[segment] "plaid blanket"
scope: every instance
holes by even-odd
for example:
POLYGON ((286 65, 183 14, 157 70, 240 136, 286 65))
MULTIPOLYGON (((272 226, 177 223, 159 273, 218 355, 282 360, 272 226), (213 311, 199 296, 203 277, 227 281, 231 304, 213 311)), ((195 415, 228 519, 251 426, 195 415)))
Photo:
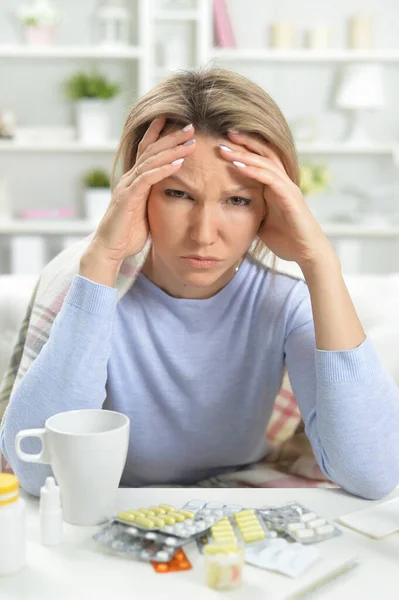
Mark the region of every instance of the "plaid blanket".
MULTIPOLYGON (((272 414, 265 434, 271 451, 264 459, 244 469, 200 482, 195 487, 295 487, 308 486, 337 487, 333 482, 328 481, 317 465, 310 443, 304 431, 304 425, 290 383, 287 369, 284 369, 280 391, 276 397, 272 414)), ((49 337, 52 324, 60 310, 74 276, 79 272, 80 258, 88 246, 94 234, 92 234, 58 254, 43 270, 39 277, 33 292, 16 340, 8 368, 0 386, 0 406, 1 430, 11 394, 16 390, 24 375, 40 352, 49 337)), ((133 284, 145 260, 151 245, 150 236, 143 250, 138 254, 125 259, 118 275, 115 286, 120 300, 133 284)), ((278 271, 292 276, 294 268, 283 260, 281 264, 276 267, 278 271)), ((0 470, 11 471, 3 456, 1 461, 0 470)), ((296 270, 294 277, 302 277, 296 270)))

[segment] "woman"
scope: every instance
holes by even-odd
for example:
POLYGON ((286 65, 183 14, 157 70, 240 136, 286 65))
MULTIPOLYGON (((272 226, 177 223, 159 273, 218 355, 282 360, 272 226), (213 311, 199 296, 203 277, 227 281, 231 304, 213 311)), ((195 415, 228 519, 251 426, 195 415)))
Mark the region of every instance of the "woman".
MULTIPOLYGON (((131 440, 122 485, 136 486, 174 483, 193 484, 204 478, 246 466, 266 455, 265 431, 281 381, 285 363, 317 462, 326 476, 353 494, 372 499, 384 497, 399 483, 399 392, 362 328, 344 282, 338 257, 306 204, 298 186, 298 167, 293 140, 285 119, 272 99, 255 83, 229 70, 215 69, 177 73, 138 100, 127 118, 116 160, 123 156, 123 174, 114 190, 112 200, 80 262, 80 272, 74 278, 49 339, 11 397, 1 434, 1 449, 26 490, 37 495, 47 473, 47 467, 22 463, 15 455, 14 442, 17 431, 42 426, 50 415, 66 410, 103 407, 123 412, 131 418, 131 440), (142 251, 151 232, 151 248, 139 277, 118 303, 115 281, 125 259, 142 251), (305 281, 274 272, 256 258, 263 249, 299 265, 305 281)), ((38 451, 33 440, 28 451, 38 451)))

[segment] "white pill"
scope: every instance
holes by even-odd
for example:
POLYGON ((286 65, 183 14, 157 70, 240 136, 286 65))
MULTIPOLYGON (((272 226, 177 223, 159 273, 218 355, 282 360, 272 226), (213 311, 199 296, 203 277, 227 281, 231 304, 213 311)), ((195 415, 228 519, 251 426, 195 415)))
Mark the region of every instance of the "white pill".
POLYGON ((224 512, 223 509, 216 509, 212 511, 212 515, 217 518, 220 518, 224 516, 224 512))
POLYGON ((205 508, 200 511, 200 513, 201 517, 205 516, 209 516, 210 515, 212 511, 209 508, 205 508))
POLYGON ((300 518, 302 522, 307 523, 307 522, 315 519, 316 517, 317 519, 317 514, 313 512, 309 512, 309 513, 302 514, 300 518))
POLYGON ((173 526, 169 526, 167 525, 162 528, 162 530, 163 532, 168 533, 173 533, 173 526))
POLYGON ((206 517, 204 520, 204 525, 205 527, 209 527, 215 523, 215 519, 212 517, 206 517))
POLYGON ((333 525, 327 524, 326 525, 318 527, 317 526, 315 530, 317 535, 324 535, 332 533, 334 530, 334 529, 333 525))
POLYGON ((319 518, 308 522, 307 525, 309 527, 315 528, 326 524, 326 523, 325 519, 321 518, 319 518))
POLYGON ((185 531, 186 535, 189 536, 190 536, 196 533, 196 529, 195 527, 191 525, 187 525, 185 531))
POLYGON ((164 543, 168 546, 175 546, 180 545, 181 542, 176 538, 172 537, 169 537, 165 539, 164 543))
POLYGON ((277 532, 273 530, 274 531, 270 531, 269 534, 269 536, 272 538, 277 538, 278 536, 277 532))
POLYGON ((291 523, 288 523, 287 528, 290 531, 296 531, 305 527, 305 524, 300 522, 295 522, 291 523))
POLYGON ((201 519, 194 521, 194 525, 197 527, 195 528, 199 527, 203 528, 207 525, 205 525, 205 520, 201 519))
POLYGON ((145 560, 149 559, 150 557, 151 556, 149 551, 145 550, 144 550, 140 553, 140 557, 145 560))
POLYGON ((126 533, 130 534, 131 535, 137 535, 138 533, 138 529, 133 527, 130 527, 126 529, 126 533))
POLYGON ((157 534, 154 532, 149 532, 145 534, 145 539, 151 540, 155 540, 157 538, 157 534))
POLYGON ((160 560, 161 561, 167 561, 169 558, 169 553, 165 551, 158 551, 156 554, 156 558, 160 560))
POLYGON ((296 532, 296 536, 301 539, 313 537, 314 535, 314 533, 312 529, 301 529, 296 532))

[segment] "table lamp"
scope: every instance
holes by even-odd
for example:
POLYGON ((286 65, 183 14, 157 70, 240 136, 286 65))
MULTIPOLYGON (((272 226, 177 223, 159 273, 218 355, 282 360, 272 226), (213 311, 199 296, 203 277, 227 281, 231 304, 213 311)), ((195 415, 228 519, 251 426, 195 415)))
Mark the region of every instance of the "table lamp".
POLYGON ((355 144, 370 145, 372 142, 369 138, 362 122, 365 110, 382 109, 385 105, 385 97, 383 81, 383 75, 381 66, 377 64, 352 64, 345 67, 342 76, 336 95, 336 105, 340 108, 347 110, 351 112, 350 130, 344 141, 348 144, 355 144))

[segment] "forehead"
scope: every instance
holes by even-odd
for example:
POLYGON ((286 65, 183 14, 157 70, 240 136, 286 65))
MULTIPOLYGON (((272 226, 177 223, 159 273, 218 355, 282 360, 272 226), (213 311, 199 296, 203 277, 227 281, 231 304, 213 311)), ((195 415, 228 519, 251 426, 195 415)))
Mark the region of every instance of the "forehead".
POLYGON ((259 182, 250 177, 246 176, 227 160, 223 158, 218 144, 225 144, 235 150, 244 151, 245 149, 233 143, 228 139, 194 134, 196 141, 196 148, 191 154, 186 157, 184 162, 176 174, 166 180, 186 185, 197 189, 197 190, 210 184, 220 191, 232 193, 236 193, 240 191, 249 191, 262 193, 263 185, 259 182))

